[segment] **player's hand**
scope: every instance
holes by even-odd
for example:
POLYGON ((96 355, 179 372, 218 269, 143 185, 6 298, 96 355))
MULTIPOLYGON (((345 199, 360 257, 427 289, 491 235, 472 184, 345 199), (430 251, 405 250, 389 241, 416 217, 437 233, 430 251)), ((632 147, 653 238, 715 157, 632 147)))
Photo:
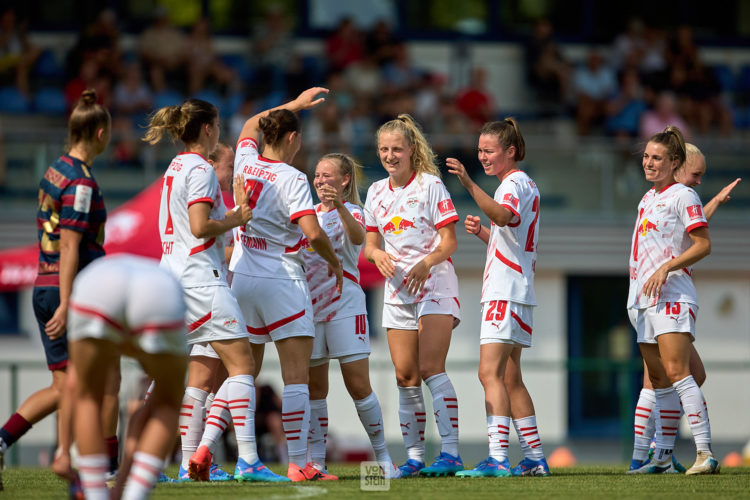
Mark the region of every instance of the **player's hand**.
POLYGON ((343 282, 343 271, 342 267, 340 263, 335 267, 328 263, 328 276, 336 275, 336 288, 339 294, 343 293, 342 292, 343 282))
POLYGON ((71 457, 69 451, 58 448, 51 466, 52 471, 58 476, 72 483, 77 479, 76 471, 73 471, 71 457))
POLYGON ((395 269, 393 262, 398 260, 398 259, 384 251, 379 249, 372 251, 371 257, 373 262, 383 276, 390 279, 394 277, 395 269))
POLYGON ((65 305, 61 304, 55 311, 52 317, 45 325, 45 332, 50 339, 53 340, 60 338, 64 333, 66 329, 68 307, 65 305))
POLYGON ((322 184, 317 189, 320 200, 324 203, 333 203, 336 208, 343 207, 343 202, 340 193, 334 187, 327 184, 322 184))
POLYGON ((663 285, 666 281, 669 271, 667 265, 662 265, 652 274, 643 286, 642 292, 645 296, 650 298, 659 296, 663 285))
POLYGON ((229 212, 233 218, 234 227, 243 226, 252 219, 253 214, 249 205, 249 201, 251 194, 251 190, 245 190, 243 185, 239 185, 241 176, 236 176, 233 185, 233 192, 234 190, 237 203, 234 209, 229 212), (237 198, 238 190, 241 190, 242 193, 238 200, 237 198))
POLYGON ((240 205, 245 197, 246 193, 245 184, 243 175, 238 175, 234 177, 232 186, 233 190, 233 197, 236 205, 240 205))
POLYGON ((302 92, 295 100, 296 107, 301 110, 304 109, 310 109, 324 102, 326 97, 315 98, 320 94, 329 94, 329 89, 321 87, 313 87, 302 92))
POLYGON ((733 189, 741 182, 741 178, 737 178, 737 179, 723 188, 715 197, 719 204, 723 204, 732 199, 730 195, 733 189))
POLYGON ((424 259, 419 262, 410 270, 406 276, 406 287, 409 294, 413 295, 417 295, 422 289, 426 280, 430 277, 430 270, 431 268, 424 259))
POLYGON ((454 158, 446 158, 446 165, 448 168, 449 173, 456 175, 457 177, 464 187, 468 187, 472 182, 471 178, 465 168, 461 162, 454 158))
POLYGON ((464 222, 467 233, 474 235, 479 235, 482 227, 481 225, 481 221, 480 217, 471 215, 467 215, 464 222))

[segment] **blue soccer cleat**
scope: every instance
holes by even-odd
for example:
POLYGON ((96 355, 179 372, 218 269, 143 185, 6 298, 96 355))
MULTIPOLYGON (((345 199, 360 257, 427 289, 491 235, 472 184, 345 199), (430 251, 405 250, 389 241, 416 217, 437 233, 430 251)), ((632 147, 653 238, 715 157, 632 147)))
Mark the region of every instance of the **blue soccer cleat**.
POLYGON ((680 463, 677 460, 673 453, 672 458, 672 464, 676 472, 681 474, 686 473, 686 468, 680 463))
POLYGON ((464 470, 464 467, 460 456, 453 456, 442 451, 439 456, 435 460, 433 464, 420 470, 419 474, 423 476, 432 477, 453 476, 457 472, 464 470))
POLYGON ((234 479, 240 482, 244 481, 253 482, 290 482, 291 480, 287 477, 275 474, 269 469, 259 460, 250 465, 243 459, 239 457, 234 473, 234 479))
POLYGON ((641 463, 640 467, 637 467, 637 464, 635 460, 631 462, 631 468, 626 472, 629 474, 677 474, 673 464, 671 461, 664 464, 659 464, 649 459, 641 463))
POLYGON ((401 472, 401 478, 404 478, 418 476, 420 471, 425 468, 425 463, 418 461, 414 459, 408 459, 404 464, 398 467, 401 472))
POLYGON ((642 460, 632 459, 628 470, 626 473, 628 474, 632 474, 636 473, 636 471, 642 467, 648 462, 650 461, 650 458, 646 458, 648 459, 642 460))
POLYGON ((176 482, 188 482, 193 480, 189 477, 189 472, 181 466, 180 465, 178 473, 178 477, 173 481, 176 482))
POLYGON ((501 462, 489 456, 488 458, 476 464, 474 468, 470 470, 463 470, 455 473, 455 477, 508 477, 512 475, 510 468, 510 464, 507 458, 501 462))
POLYGON ((549 467, 544 457, 539 460, 534 460, 527 458, 525 458, 511 471, 513 476, 549 476, 550 474, 549 467))
POLYGON ((209 481, 221 482, 224 481, 230 481, 234 479, 234 476, 222 470, 218 464, 212 463, 209 474, 209 481))
POLYGON ((157 482, 160 483, 169 483, 174 482, 174 480, 167 476, 164 472, 160 472, 159 478, 158 478, 157 482))

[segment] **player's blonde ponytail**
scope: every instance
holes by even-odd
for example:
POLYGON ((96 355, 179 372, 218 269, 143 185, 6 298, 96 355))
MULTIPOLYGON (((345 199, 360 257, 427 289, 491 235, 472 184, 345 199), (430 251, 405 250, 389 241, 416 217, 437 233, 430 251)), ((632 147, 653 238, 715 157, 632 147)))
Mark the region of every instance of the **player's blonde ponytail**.
POLYGON ((410 160, 412 169, 419 175, 423 173, 427 173, 440 177, 440 171, 436 163, 437 156, 433 151, 423 134, 417 122, 408 114, 399 114, 396 119, 387 122, 379 128, 376 135, 378 139, 384 133, 399 133, 404 137, 409 145, 414 147, 410 160))
POLYGON ((179 140, 187 144, 197 141, 200 136, 200 130, 203 125, 212 123, 218 116, 218 110, 212 103, 198 99, 192 98, 185 101, 180 105, 166 106, 156 111, 151 117, 143 140, 153 145, 161 141, 165 133, 173 140, 179 140))

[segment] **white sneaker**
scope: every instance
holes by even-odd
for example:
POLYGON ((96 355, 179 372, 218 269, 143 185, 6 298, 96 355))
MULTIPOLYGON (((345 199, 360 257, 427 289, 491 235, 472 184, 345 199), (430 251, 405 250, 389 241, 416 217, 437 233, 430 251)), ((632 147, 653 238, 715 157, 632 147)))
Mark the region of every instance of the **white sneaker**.
POLYGON ((697 454, 696 460, 693 466, 686 471, 686 475, 718 474, 720 471, 720 465, 710 452, 699 452, 697 454))

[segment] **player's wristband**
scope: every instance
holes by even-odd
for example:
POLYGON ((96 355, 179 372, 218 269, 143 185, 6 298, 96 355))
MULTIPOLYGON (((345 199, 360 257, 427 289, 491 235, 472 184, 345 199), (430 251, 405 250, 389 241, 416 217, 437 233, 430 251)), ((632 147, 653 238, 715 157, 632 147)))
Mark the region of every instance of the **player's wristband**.
POLYGON ((473 234, 478 236, 481 232, 482 227, 480 223, 478 230, 476 231, 478 232, 473 233, 473 234))

